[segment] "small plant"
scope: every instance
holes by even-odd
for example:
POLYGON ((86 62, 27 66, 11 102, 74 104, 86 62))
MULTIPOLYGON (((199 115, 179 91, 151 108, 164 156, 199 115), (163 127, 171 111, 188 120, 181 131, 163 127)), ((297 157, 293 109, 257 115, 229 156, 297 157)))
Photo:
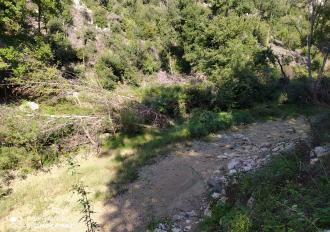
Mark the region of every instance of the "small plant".
MULTIPOLYGON (((92 208, 91 204, 88 198, 88 192, 86 191, 86 187, 82 181, 78 181, 78 183, 74 185, 73 186, 73 191, 79 195, 78 203, 80 204, 82 208, 81 212, 83 215, 79 221, 83 221, 86 226, 86 232, 94 232, 98 231, 98 227, 99 227, 98 223, 93 220, 92 215, 92 214, 96 213, 92 210, 92 208)), ((68 158, 67 162, 69 166, 68 170, 72 176, 74 176, 78 174, 77 169, 79 166, 72 158, 68 158)))
POLYGON ((92 214, 96 213, 92 210, 92 207, 88 198, 88 193, 85 186, 82 182, 81 182, 73 186, 74 191, 80 196, 80 197, 78 201, 82 207, 81 213, 83 214, 82 218, 79 220, 84 222, 86 226, 87 227, 86 232, 94 232, 98 231, 98 229, 99 225, 92 219, 92 214))

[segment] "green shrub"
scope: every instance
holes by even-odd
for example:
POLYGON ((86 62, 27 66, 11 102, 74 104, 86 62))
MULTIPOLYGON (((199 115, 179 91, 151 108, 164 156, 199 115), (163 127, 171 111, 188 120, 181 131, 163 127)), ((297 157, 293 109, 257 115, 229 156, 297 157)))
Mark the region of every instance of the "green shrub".
POLYGON ((191 137, 201 137, 206 135, 219 129, 221 125, 217 115, 216 113, 210 111, 195 109, 192 113, 192 115, 189 121, 189 130, 191 137))
POLYGON ((329 112, 325 112, 320 115, 311 119, 311 124, 313 135, 315 145, 316 144, 323 144, 330 143, 330 114, 329 112))
POLYGON ((47 24, 48 32, 50 34, 54 34, 59 32, 62 33, 64 32, 64 29, 63 24, 64 24, 62 20, 58 18, 53 18, 49 20, 47 24))
POLYGON ((89 41, 94 41, 96 38, 96 34, 95 30, 91 29, 92 28, 87 28, 84 32, 84 40, 85 44, 89 41))
POLYGON ((149 54, 145 57, 145 58, 143 62, 142 69, 145 74, 151 74, 159 70, 160 68, 160 62, 155 59, 154 57, 149 54))
POLYGON ((306 78, 302 77, 303 78, 292 79, 287 87, 286 91, 289 103, 307 103, 311 102, 312 98, 312 95, 310 91, 310 81, 306 78))
POLYGON ((134 135, 139 133, 142 132, 143 128, 142 126, 143 120, 140 118, 135 110, 129 107, 124 109, 120 112, 120 117, 121 131, 126 134, 130 135, 134 135))
POLYGON ((94 13, 94 20, 96 25, 102 28, 107 27, 107 17, 108 13, 106 9, 102 7, 98 6, 93 9, 94 13))
POLYGON ((1 147, 0 150, 0 170, 8 170, 15 169, 18 165, 19 161, 20 163, 22 159, 28 155, 28 153, 24 148, 8 147, 1 147))
POLYGON ((172 87, 159 87, 147 89, 144 94, 143 103, 151 107, 159 112, 169 116, 173 118, 181 118, 186 114, 185 98, 184 87, 178 86, 172 87))
POLYGON ((217 104, 217 99, 219 92, 218 88, 213 84, 211 83, 205 83, 203 84, 199 84, 188 86, 186 89, 186 106, 188 111, 193 109, 196 108, 202 108, 210 110, 214 110, 215 108, 219 107, 217 104))
MULTIPOLYGON (((217 103, 221 109, 236 108, 248 108, 252 106, 257 102, 261 102, 264 101, 262 93, 264 87, 261 82, 260 78, 258 78, 253 72, 243 69, 245 70, 238 70, 231 76, 226 77, 222 79, 217 80, 216 83, 219 89, 219 95, 217 101, 217 103)), ((267 90, 270 92, 273 90, 271 88, 267 90)))
POLYGON ((103 84, 104 87, 108 89, 112 89, 119 83, 136 83, 136 81, 137 71, 132 67, 128 65, 127 64, 125 60, 121 57, 112 53, 108 53, 100 58, 96 65, 96 71, 103 84))
POLYGON ((66 36, 65 37, 64 33, 56 33, 52 35, 51 35, 50 39, 51 41, 51 45, 54 56, 54 58, 62 64, 68 63, 71 62, 76 61, 78 60, 77 56, 77 52, 73 49, 70 42, 66 36))
POLYGON ((124 71, 125 73, 125 67, 121 60, 118 56, 112 54, 108 54, 106 55, 101 57, 97 64, 96 65, 96 71, 98 75, 104 83, 104 87, 110 89, 114 88, 115 85, 123 81, 124 71))

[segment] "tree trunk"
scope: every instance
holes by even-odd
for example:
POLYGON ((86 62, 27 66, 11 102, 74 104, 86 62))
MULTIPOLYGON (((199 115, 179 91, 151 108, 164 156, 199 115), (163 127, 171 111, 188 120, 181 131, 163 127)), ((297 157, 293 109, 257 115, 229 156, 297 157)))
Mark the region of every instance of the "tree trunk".
POLYGON ((313 39, 314 28, 315 22, 315 12, 314 1, 312 0, 310 4, 311 9, 309 21, 310 23, 310 29, 307 40, 307 45, 308 49, 307 56, 307 62, 308 76, 311 81, 313 80, 312 72, 311 61, 311 50, 313 39))
POLYGON ((41 33, 41 22, 42 14, 41 5, 38 5, 38 32, 41 33))
POLYGON ((330 48, 327 48, 326 53, 324 57, 322 65, 319 70, 318 75, 318 79, 321 79, 322 76, 324 71, 327 60, 329 56, 330 48))
POLYGON ((284 70, 283 66, 279 57, 275 55, 275 57, 277 61, 278 65, 279 64, 283 79, 284 78, 285 79, 289 79, 284 70))
POLYGON ((311 81, 313 78, 312 74, 311 61, 311 55, 312 39, 313 29, 313 25, 311 25, 311 30, 309 35, 308 36, 307 46, 308 46, 307 58, 307 62, 308 76, 311 81))

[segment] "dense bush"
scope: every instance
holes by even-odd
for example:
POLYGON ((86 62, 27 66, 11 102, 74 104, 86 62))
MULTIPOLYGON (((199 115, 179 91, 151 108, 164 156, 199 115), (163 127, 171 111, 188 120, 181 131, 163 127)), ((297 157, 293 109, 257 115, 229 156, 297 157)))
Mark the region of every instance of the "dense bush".
POLYGON ((194 109, 198 108, 206 110, 218 111, 236 108, 248 108, 258 103, 266 102, 275 99, 276 86, 271 81, 271 84, 264 84, 256 77, 247 72, 239 74, 235 77, 218 80, 216 83, 210 82, 183 85, 181 86, 156 87, 148 89, 144 92, 143 102, 156 110, 173 118, 180 118, 194 109))
POLYGON ((224 127, 227 127, 224 124, 225 121, 220 118, 218 114, 211 111, 196 109, 192 112, 191 118, 189 120, 189 125, 188 127, 190 135, 193 138, 197 138, 202 137, 209 134, 209 133, 214 132, 224 127))
POLYGON ((136 76, 136 72, 134 68, 130 66, 128 66, 124 58, 112 53, 109 53, 101 57, 96 65, 96 71, 99 77, 100 77, 104 87, 108 89, 112 89, 119 83, 135 83, 136 76))
POLYGON ((48 21, 47 26, 49 34, 54 34, 60 32, 58 33, 64 32, 64 22, 61 20, 57 18, 53 18, 48 21))
POLYGON ((186 113, 185 104, 186 98, 185 91, 185 87, 178 86, 170 87, 159 87, 147 89, 144 94, 144 98, 143 102, 147 105, 164 114, 169 116, 173 118, 181 118, 186 113))
POLYGON ((100 27, 102 28, 107 27, 107 14, 108 14, 107 10, 102 7, 95 7, 94 10, 94 16, 95 24, 100 27))
POLYGON ((134 135, 139 133, 142 132, 143 127, 142 126, 143 120, 140 116, 139 118, 138 112, 135 111, 133 107, 127 107, 129 108, 122 109, 120 113, 120 125, 122 125, 121 130, 124 133, 130 135, 134 135))
POLYGON ((186 105, 187 111, 189 111, 195 108, 202 108, 210 110, 216 109, 218 107, 218 102, 219 90, 214 84, 210 83, 204 83, 202 84, 192 85, 187 88, 186 91, 186 105))
POLYGON ((310 103, 312 100, 312 96, 310 86, 310 82, 307 78, 303 77, 301 78, 299 78, 291 80, 287 87, 285 92, 287 93, 288 102, 293 103, 310 103))
POLYGON ((1 146, 0 153, 0 171, 2 170, 22 168, 26 170, 33 168, 40 168, 48 163, 51 163, 57 160, 61 152, 59 146, 63 140, 74 132, 73 124, 65 120, 45 123, 41 118, 29 118, 16 112, 15 117, 13 117, 13 112, 9 111, 7 116, 0 117, 1 122, 0 129, 0 142, 1 146), (17 123, 18 119, 20 123, 17 123))

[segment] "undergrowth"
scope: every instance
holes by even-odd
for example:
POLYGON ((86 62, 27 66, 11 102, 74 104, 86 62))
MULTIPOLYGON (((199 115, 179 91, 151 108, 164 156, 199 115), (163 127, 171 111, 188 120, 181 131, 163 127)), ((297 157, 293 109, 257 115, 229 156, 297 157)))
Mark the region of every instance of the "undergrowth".
MULTIPOLYGON (((330 154, 319 159, 317 163, 312 166, 309 162, 309 151, 305 149, 288 154, 284 154, 273 159, 269 164, 258 170, 242 174, 238 174, 235 179, 226 189, 228 199, 225 203, 220 201, 214 204, 211 216, 204 219, 200 226, 199 231, 211 232, 218 231, 248 232, 249 231, 298 231, 304 232, 325 230, 330 228, 330 180, 329 176, 330 172, 330 154)), ((330 142, 330 133, 329 112, 323 112, 322 116, 312 117, 311 124, 313 131, 314 145, 318 145, 330 142)))
POLYGON ((330 194, 329 196, 330 187, 329 170, 330 160, 329 156, 322 160, 313 167, 306 163, 300 153, 283 155, 274 159, 270 164, 259 170, 250 173, 237 176, 236 182, 228 187, 230 194, 226 203, 220 202, 214 205, 212 212, 212 216, 205 219, 200 227, 200 231, 238 231, 242 232, 255 231, 318 231, 330 228, 330 194))

